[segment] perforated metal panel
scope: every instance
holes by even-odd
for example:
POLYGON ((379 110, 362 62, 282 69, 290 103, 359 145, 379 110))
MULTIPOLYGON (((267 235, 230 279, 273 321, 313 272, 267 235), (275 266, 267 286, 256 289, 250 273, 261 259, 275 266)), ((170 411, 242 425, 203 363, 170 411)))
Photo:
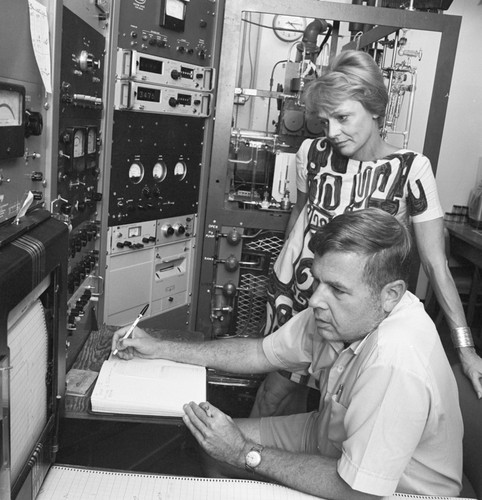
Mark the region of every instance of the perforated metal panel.
POLYGON ((272 270, 275 261, 281 250, 284 240, 284 234, 280 232, 262 232, 255 240, 247 240, 242 251, 261 251, 265 253, 269 259, 269 268, 267 273, 255 273, 250 269, 241 269, 239 284, 239 292, 237 304, 236 331, 236 336, 260 336, 264 322, 266 307, 266 290, 269 274, 272 270))

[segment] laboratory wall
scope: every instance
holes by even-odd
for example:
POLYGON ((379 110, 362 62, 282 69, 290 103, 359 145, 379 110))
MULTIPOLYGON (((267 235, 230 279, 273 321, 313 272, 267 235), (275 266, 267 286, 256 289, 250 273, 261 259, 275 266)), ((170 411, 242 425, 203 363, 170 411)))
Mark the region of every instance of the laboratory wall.
POLYGON ((479 48, 482 47, 482 2, 478 0, 454 0, 447 13, 461 16, 462 20, 449 101, 437 174, 437 182, 443 209, 449 213, 454 205, 466 205, 470 190, 482 180, 482 67, 479 48))

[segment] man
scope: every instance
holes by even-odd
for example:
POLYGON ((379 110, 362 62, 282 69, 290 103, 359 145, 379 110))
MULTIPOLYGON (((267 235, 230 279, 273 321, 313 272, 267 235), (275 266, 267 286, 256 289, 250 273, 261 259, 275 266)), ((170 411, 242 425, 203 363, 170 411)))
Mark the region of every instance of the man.
POLYGON ((316 288, 310 300, 310 307, 290 320, 289 329, 284 326, 266 338, 217 340, 200 343, 179 343, 154 339, 138 328, 131 339, 119 341, 126 329, 115 332, 112 346, 119 348, 119 356, 128 360, 131 356, 158 357, 208 366, 238 373, 268 372, 283 369, 296 370, 305 369, 317 379, 321 394, 320 411, 297 415, 233 420, 209 403, 185 405, 184 421, 204 450, 225 467, 229 476, 243 477, 244 467, 257 473, 254 477, 277 482, 313 495, 331 499, 360 499, 377 498, 398 492, 429 495, 458 496, 461 486, 462 464, 462 424, 456 384, 435 328, 418 299, 406 290, 411 245, 409 231, 392 216, 376 208, 341 214, 319 230, 310 244, 315 256, 312 268, 316 288), (295 336, 288 333, 294 329, 303 333, 295 336))

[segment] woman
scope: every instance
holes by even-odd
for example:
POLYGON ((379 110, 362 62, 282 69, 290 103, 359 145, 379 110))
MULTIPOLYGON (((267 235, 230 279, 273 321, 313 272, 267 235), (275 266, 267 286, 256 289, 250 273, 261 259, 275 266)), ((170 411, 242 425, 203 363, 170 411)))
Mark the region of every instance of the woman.
MULTIPOLYGON (((313 256, 307 245, 316 229, 343 212, 370 207, 378 207, 412 225, 416 244, 424 270, 429 278, 448 322, 465 373, 471 380, 478 397, 482 398, 482 359, 477 356, 459 296, 447 265, 444 246, 443 213, 438 197, 435 181, 429 160, 421 154, 398 148, 386 142, 379 133, 388 101, 388 95, 380 69, 367 53, 360 51, 345 51, 335 58, 329 70, 306 87, 305 102, 307 112, 316 114, 324 123, 326 135, 317 139, 304 141, 297 155, 297 200, 287 226, 287 240, 275 264, 268 288, 267 319, 265 334, 271 333, 308 305, 312 281, 310 268, 313 256)), ((308 375, 280 372, 267 376, 258 392, 252 416, 276 415, 304 411, 307 390, 297 387, 309 381, 308 375)))

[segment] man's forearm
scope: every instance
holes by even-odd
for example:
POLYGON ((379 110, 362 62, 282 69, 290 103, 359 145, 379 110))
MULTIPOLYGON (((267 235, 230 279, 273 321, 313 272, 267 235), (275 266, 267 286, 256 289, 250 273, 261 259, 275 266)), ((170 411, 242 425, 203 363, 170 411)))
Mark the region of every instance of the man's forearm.
POLYGON ((173 341, 160 339, 157 348, 156 357, 182 362, 200 365, 220 370, 238 373, 263 373, 276 370, 267 359, 262 348, 262 339, 228 339, 199 342, 193 342, 173 341))
MULTIPOLYGON (((353 490, 339 475, 337 471, 337 459, 313 455, 288 452, 280 449, 265 448, 262 453, 262 463, 255 469, 259 474, 292 488, 309 494, 327 499, 354 500, 364 500, 379 499, 380 497, 353 490)), ((246 453, 250 448, 248 443, 246 453)))

